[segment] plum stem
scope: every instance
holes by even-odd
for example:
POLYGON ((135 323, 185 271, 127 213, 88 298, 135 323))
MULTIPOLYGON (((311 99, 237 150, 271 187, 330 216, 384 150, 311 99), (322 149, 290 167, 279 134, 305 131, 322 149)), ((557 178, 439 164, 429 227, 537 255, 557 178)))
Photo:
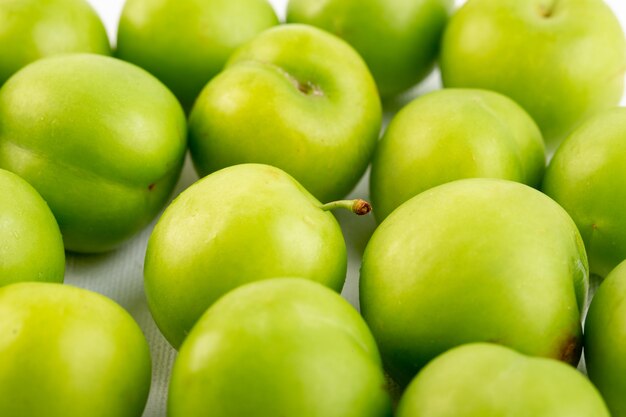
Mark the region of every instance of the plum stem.
POLYGON ((354 213, 360 216, 365 215, 371 212, 372 208, 371 204, 365 200, 359 199, 353 200, 341 200, 327 203, 322 205, 321 209, 325 211, 333 210, 339 208, 349 210, 354 213))

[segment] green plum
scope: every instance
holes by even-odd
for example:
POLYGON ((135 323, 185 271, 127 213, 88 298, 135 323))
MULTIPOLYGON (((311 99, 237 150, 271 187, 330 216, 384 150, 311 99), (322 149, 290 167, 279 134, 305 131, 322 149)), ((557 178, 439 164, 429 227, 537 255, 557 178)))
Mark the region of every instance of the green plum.
POLYGON ((554 199, 567 210, 576 223, 585 242, 592 273, 603 278, 626 257, 626 178, 622 173, 626 164, 626 108, 617 108, 600 114, 583 124, 559 147, 546 172, 543 187, 544 192, 554 199))
POLYGON ((128 0, 125 4, 119 25, 116 56, 141 66, 156 76, 174 92, 186 109, 190 108, 198 95, 207 82, 222 70, 228 58, 237 47, 247 42, 264 30, 278 24, 277 18, 271 5, 265 0, 128 0))
POLYGON ((140 417, 146 404, 151 380, 150 352, 145 338, 137 324, 125 310, 108 298, 86 290, 54 283, 17 283, 0 288, 0 392, 0 416, 12 417, 140 417))
POLYGON ((584 245, 573 221, 561 207, 539 191, 519 183, 497 179, 464 179, 438 186, 422 193, 398 207, 375 231, 365 250, 361 272, 360 303, 363 314, 377 340, 390 374, 401 384, 405 384, 429 361, 446 350, 461 344, 473 342, 493 342, 508 346, 527 354, 559 359, 574 364, 578 362, 582 345, 581 312, 586 302, 588 284, 588 268, 584 245))
POLYGON ((157 224, 149 240, 144 266, 145 289, 150 309, 157 324, 170 343, 177 348, 205 310, 222 295, 244 283, 279 276, 296 276, 317 281, 337 291, 342 289, 346 274, 347 263, 345 242, 340 227, 332 214, 326 211, 337 206, 347 205, 359 214, 365 214, 370 206, 361 200, 339 202, 323 205, 290 176, 278 168, 257 164, 244 164, 223 169, 202 179, 182 193, 167 209, 157 224))
POLYGON ((453 0, 290 0, 287 13, 288 22, 314 25, 343 38, 361 54, 371 70, 382 96, 389 96, 402 92, 425 78, 432 69, 439 50, 440 39, 452 8, 453 0))
POLYGON ((59 223, 66 249, 78 252, 99 252, 113 249, 150 222, 167 201, 179 176, 186 148, 186 125, 184 113, 175 97, 156 79, 140 68, 113 58, 87 54, 75 54, 40 60, 24 68, 8 81, 0 91, 0 167, 16 173, 29 182, 46 200, 59 223))
POLYGON ((613 417, 626 417, 626 305, 624 301, 626 297, 626 261, 619 264, 606 278, 597 291, 591 303, 585 323, 585 347, 584 352, 587 371, 591 380, 599 389, 606 401, 613 417))
POLYGON ((545 169, 545 150, 542 136, 536 124, 520 106, 505 96, 484 90, 447 89, 434 92, 418 98, 400 111, 392 120, 374 155, 370 180, 371 195, 377 219, 382 220, 401 204, 421 192, 438 185, 458 179, 473 177, 501 178, 520 182, 533 186, 539 186, 545 169))
POLYGON ((444 85, 448 87, 484 88, 508 95, 524 107, 539 125, 550 148, 554 148, 582 121, 598 112, 616 105, 622 96, 626 66, 626 43, 620 23, 607 4, 601 0, 473 0, 468 2, 452 17, 443 37, 440 63, 444 85))
POLYGON ((378 351, 371 333, 357 311, 339 295, 319 284, 307 280, 294 278, 277 278, 245 285, 225 295, 202 316, 185 341, 175 362, 171 380, 168 405, 168 417, 197 417, 209 415, 216 417, 250 416, 261 417, 391 417, 391 408, 378 351))
POLYGON ((354 187, 366 169, 377 141, 381 125, 382 109, 374 81, 361 57, 344 41, 319 29, 303 25, 284 25, 266 31, 236 51, 229 61, 225 70, 208 84, 196 102, 190 117, 190 151, 198 173, 202 176, 222 168, 241 163, 262 163, 277 166, 292 175, 318 199, 328 201, 342 198, 354 187))
POLYGON ((551 359, 527 357, 512 350, 498 345, 478 343, 455 348, 438 357, 426 366, 408 387, 398 407, 397 417, 597 417, 611 417, 603 400, 590 381, 572 367, 551 359))
POLYGON ((41 58, 59 54, 74 53, 93 53, 107 55, 111 54, 110 44, 104 27, 98 16, 85 0, 0 0, 0 86, 16 72, 28 64, 41 58))
POLYGON ((7 171, 0 169, 0 286, 12 283, 24 281, 64 282, 65 256, 62 238, 59 228, 53 215, 46 203, 32 186, 16 175, 7 171))

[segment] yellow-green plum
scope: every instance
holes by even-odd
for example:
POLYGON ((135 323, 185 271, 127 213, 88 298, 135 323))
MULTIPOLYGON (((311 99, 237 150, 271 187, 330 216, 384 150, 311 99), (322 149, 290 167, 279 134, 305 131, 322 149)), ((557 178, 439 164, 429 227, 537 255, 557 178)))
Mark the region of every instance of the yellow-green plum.
POLYGON ((126 311, 108 298, 86 290, 55 283, 17 283, 0 288, 0 392, 0 415, 10 417, 140 417, 146 404, 151 380, 150 354, 147 342, 139 327, 126 311))
POLYGON ((0 169, 0 286, 23 281, 64 282, 65 256, 63 243, 59 228, 53 215, 46 203, 32 186, 13 173, 0 169))
POLYGON ((146 296, 154 319, 169 342, 177 348, 205 310, 220 297, 234 288, 248 282, 280 276, 297 276, 319 282, 337 291, 341 291, 345 280, 347 263, 345 242, 339 224, 328 210, 342 205, 363 215, 370 207, 361 200, 336 202, 323 205, 290 176, 278 168, 257 164, 244 164, 223 169, 202 179, 182 193, 167 209, 157 224, 148 242, 144 271, 146 296))
POLYGON ((247 42, 264 30, 278 24, 277 18, 271 5, 265 0, 128 0, 125 4, 119 24, 116 55, 122 59, 132 62, 144 68, 156 76, 174 92, 185 108, 190 108, 198 95, 208 81, 221 71, 228 58, 237 47, 247 42))
POLYGON ((174 364, 168 400, 168 417, 224 417, 243 416, 268 417, 391 417, 391 408, 379 355, 374 339, 358 312, 339 295, 317 283, 297 278, 277 278, 245 285, 225 295, 205 313, 186 339, 174 364))
POLYGON ((368 65, 376 81, 381 95, 389 96, 402 92, 423 79, 432 69, 439 50, 440 39, 452 8, 453 0, 289 0, 286 20, 291 23, 302 23, 316 26, 342 37, 360 53, 368 65))
POLYGON ((540 186, 545 166, 545 150, 542 136, 536 124, 520 106, 505 96, 484 90, 456 89, 444 89, 418 98, 400 111, 393 119, 376 149, 372 163, 370 182, 371 197, 377 219, 382 220, 401 204, 421 192, 438 185, 458 179, 474 177, 500 178, 524 183, 534 187, 540 186))
POLYGON ((576 223, 585 242, 592 274, 604 277, 626 257, 626 178, 623 174, 626 164, 626 108, 616 108, 596 116, 582 125, 559 147, 546 171, 543 187, 544 192, 566 209, 576 223))
POLYGON ((340 38, 316 28, 304 25, 284 25, 266 31, 236 51, 229 61, 225 70, 208 84, 196 102, 190 117, 190 151, 198 173, 202 176, 222 168, 241 163, 261 163, 276 166, 289 173, 321 201, 341 199, 354 187, 366 169, 377 141, 381 125, 382 111, 375 83, 366 65, 356 51, 340 38))
POLYGON ((559 359, 574 364, 578 362, 582 346, 581 313, 586 301, 588 285, 588 268, 584 245, 573 221, 561 207, 539 191, 519 183, 497 179, 464 179, 437 186, 414 197, 397 208, 375 231, 365 250, 361 271, 360 292, 361 310, 377 341, 389 373, 401 384, 405 384, 430 360, 452 347, 470 342, 493 342, 508 346, 530 355, 559 359))
POLYGON ((473 0, 466 3, 451 19, 443 37, 440 62, 445 87, 464 87, 489 89, 510 96, 527 110, 540 127, 549 147, 553 149, 581 122, 598 112, 616 105, 622 96, 626 66, 626 43, 620 23, 604 0, 473 0))
POLYGON ((45 199, 59 223, 66 249, 77 252, 99 252, 113 249, 149 223, 167 201, 179 176, 186 148, 186 123, 184 113, 174 95, 154 77, 138 67, 113 58, 90 54, 75 54, 43 59, 29 65, 13 76, 0 91, 0 167, 16 173, 29 182, 45 199))
POLYGON ((605 399, 613 417, 626 417, 626 304, 624 300, 626 296, 626 261, 619 264, 606 278, 597 291, 591 303, 585 323, 585 344, 584 352, 587 371, 590 378, 600 391, 605 399))
POLYGON ((104 27, 98 16, 85 0, 0 0, 0 60, 0 86, 16 72, 23 67, 36 60, 53 55, 71 53, 91 53, 107 55, 111 54, 110 44, 104 27))
POLYGON ((477 343, 454 348, 433 360, 422 370, 405 391, 398 408, 397 417, 598 417, 610 417, 607 407, 599 393, 586 377, 572 367, 551 359, 528 357, 505 347, 483 343, 477 343))

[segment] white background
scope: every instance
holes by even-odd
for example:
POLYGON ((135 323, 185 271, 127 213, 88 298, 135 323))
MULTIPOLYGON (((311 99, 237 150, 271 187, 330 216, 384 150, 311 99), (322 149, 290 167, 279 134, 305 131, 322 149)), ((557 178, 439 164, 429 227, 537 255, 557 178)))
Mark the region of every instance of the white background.
MULTIPOLYGON (((93 256, 68 255, 67 266, 66 283, 83 287, 105 294, 118 302, 130 312, 139 323, 150 343, 153 362, 153 377, 151 394, 143 417, 166 417, 165 409, 168 379, 175 353, 160 334, 149 313, 144 296, 142 272, 144 255, 147 241, 154 223, 116 252, 93 256)), ((347 282, 343 292, 344 296, 356 306, 358 302, 357 286, 359 265, 362 251, 375 226, 373 218, 360 218, 344 213, 337 213, 345 235, 349 254, 349 264, 347 282)), ((103 19, 112 42, 114 43, 117 24, 124 0, 89 0, 103 19)), ((423 84, 402 98, 401 103, 415 96, 441 87, 438 73, 433 73, 423 84)), ((176 195, 186 188, 198 178, 188 162, 176 190, 176 195)), ((626 3, 622 0, 606 0, 621 20, 623 27, 626 27, 626 3)), ((364 178, 350 197, 367 197, 367 178, 364 178)), ((275 7, 281 20, 284 18, 287 0, 270 0, 275 7)), ((458 5, 465 2, 457 0, 458 5)), ((386 119, 390 117, 388 112, 386 119)))

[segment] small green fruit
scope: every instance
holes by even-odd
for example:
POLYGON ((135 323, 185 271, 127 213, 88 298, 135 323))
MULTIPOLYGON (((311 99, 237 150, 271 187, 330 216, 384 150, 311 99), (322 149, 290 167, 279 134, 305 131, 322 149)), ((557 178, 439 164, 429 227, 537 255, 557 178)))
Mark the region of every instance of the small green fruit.
POLYGON ((458 179, 474 177, 500 178, 524 183, 533 186, 540 186, 545 166, 545 151, 542 136, 536 124, 520 106, 505 96, 484 90, 447 89, 434 92, 418 98, 403 109, 395 116, 375 152, 370 180, 371 194, 377 219, 381 221, 402 203, 421 192, 438 185, 458 179))
POLYGON ((184 343, 174 365, 170 387, 168 409, 168 417, 201 417, 210 413, 211 417, 251 416, 260 417, 391 417, 391 409, 379 356, 374 340, 366 325, 355 309, 337 294, 319 284, 301 279, 283 278, 248 284, 225 295, 203 315, 184 343))
POLYGON ((609 417, 609 413, 599 393, 585 377, 572 367, 550 359, 527 357, 505 347, 488 344, 470 344, 453 349, 436 358, 422 370, 407 389, 398 407, 397 417, 502 417, 609 417))
POLYGON ((41 197, 28 183, 16 175, 4 170, 0 169, 0 287, 12 283, 24 281, 64 282, 65 256, 62 238, 56 221, 45 201, 41 197))
POLYGON ((587 261, 583 243, 573 221, 562 208, 539 191, 518 183, 493 179, 465 179, 435 187, 418 195, 397 208, 375 231, 365 251, 361 272, 360 291, 361 309, 376 338, 389 371, 401 384, 405 384, 431 359, 452 347, 469 342, 494 342, 514 348, 525 354, 560 359, 573 364, 578 362, 582 345, 580 314, 585 305, 588 285, 587 261))

